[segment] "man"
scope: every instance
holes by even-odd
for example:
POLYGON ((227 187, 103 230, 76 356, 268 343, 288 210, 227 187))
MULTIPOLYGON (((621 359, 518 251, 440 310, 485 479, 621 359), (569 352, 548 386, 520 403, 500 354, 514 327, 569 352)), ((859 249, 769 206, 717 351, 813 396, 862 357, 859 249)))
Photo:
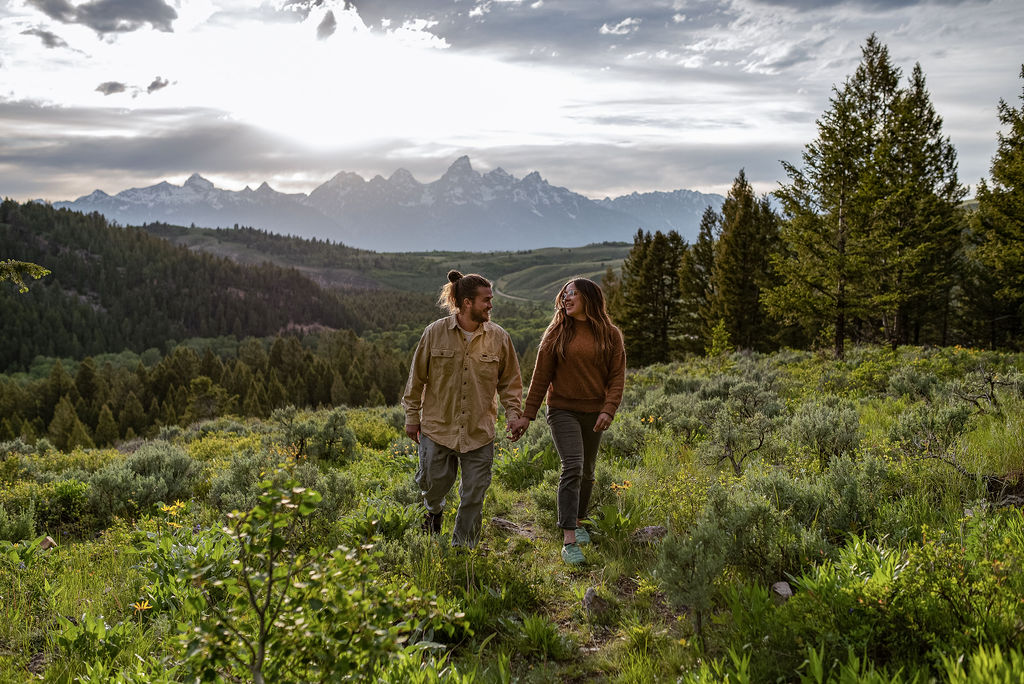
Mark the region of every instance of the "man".
POLYGON ((504 407, 508 421, 517 421, 521 414, 522 384, 518 359, 508 332, 489 320, 493 295, 490 281, 477 274, 464 275, 452 269, 448 274, 448 282, 442 289, 438 302, 450 315, 426 326, 414 354, 403 402, 406 413, 406 434, 419 444, 419 467, 416 477, 427 510, 424 526, 429 533, 440 533, 446 498, 461 469, 460 502, 454 525, 452 545, 473 548, 479 540, 484 496, 490 483, 498 398, 504 407))

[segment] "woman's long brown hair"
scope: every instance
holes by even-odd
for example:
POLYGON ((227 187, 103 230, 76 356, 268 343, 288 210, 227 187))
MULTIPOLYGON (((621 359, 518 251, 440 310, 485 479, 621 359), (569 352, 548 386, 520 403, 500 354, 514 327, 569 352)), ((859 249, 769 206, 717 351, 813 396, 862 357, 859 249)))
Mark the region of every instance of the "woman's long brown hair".
POLYGON ((560 359, 564 359, 566 347, 575 335, 574 319, 566 314, 562 299, 567 288, 572 287, 582 299, 584 313, 593 330, 599 350, 603 358, 608 361, 619 345, 619 333, 608 315, 603 292, 597 284, 587 278, 576 278, 567 282, 559 291, 555 298, 555 313, 544 334, 540 344, 541 348, 551 347, 560 359))

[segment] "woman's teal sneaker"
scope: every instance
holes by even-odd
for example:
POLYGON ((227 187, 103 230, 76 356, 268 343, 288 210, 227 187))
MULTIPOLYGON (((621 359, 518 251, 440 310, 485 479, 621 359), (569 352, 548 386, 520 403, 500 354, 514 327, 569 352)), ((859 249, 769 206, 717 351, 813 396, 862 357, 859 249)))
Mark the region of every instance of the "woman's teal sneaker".
POLYGON ((578 543, 573 543, 569 544, 564 544, 562 548, 561 555, 564 562, 571 566, 575 566, 582 565, 585 561, 584 555, 579 547, 578 543))
POLYGON ((582 527, 575 528, 576 543, 580 545, 584 545, 591 544, 591 537, 586 529, 582 527))

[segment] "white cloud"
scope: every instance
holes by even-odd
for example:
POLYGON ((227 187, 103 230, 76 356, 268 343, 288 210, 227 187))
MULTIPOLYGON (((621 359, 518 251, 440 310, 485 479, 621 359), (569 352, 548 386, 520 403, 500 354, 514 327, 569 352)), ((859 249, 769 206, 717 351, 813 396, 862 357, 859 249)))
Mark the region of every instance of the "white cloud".
POLYGON ((635 18, 626 18, 614 26, 610 26, 606 23, 602 25, 599 31, 602 35, 627 35, 637 30, 643 19, 635 18))

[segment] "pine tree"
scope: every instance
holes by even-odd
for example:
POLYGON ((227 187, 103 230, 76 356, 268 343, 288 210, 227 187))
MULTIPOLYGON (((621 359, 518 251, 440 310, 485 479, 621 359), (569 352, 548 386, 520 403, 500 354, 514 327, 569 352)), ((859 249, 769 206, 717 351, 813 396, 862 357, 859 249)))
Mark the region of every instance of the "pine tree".
POLYGON ((137 434, 141 434, 150 419, 134 391, 130 391, 119 416, 119 427, 121 434, 125 433, 130 429, 137 434))
POLYGON ((86 429, 79 418, 69 397, 65 395, 60 400, 55 408, 54 415, 47 429, 47 436, 54 445, 61 451, 70 451, 76 446, 94 447, 86 429))
POLYGON ((916 64, 907 88, 899 90, 892 103, 871 166, 877 200, 874 204, 870 223, 873 275, 869 280, 868 301, 880 315, 885 337, 894 345, 920 342, 921 330, 927 325, 933 332, 934 341, 944 343, 948 326, 949 299, 955 276, 954 256, 959 244, 960 223, 957 217, 958 206, 966 191, 957 179, 956 153, 948 137, 942 136, 942 121, 931 103, 921 66, 916 64))
POLYGON ((653 235, 640 229, 634 238, 634 245, 622 265, 621 296, 621 309, 614 312, 614 318, 620 324, 625 340, 627 357, 633 365, 640 366, 669 361, 680 342, 680 313, 681 300, 678 275, 680 261, 686 245, 677 232, 671 230, 667 235, 658 231, 653 235))
POLYGON ((818 136, 802 153, 803 168, 782 162, 790 182, 775 193, 783 205, 785 220, 781 232, 782 249, 773 261, 781 283, 767 292, 764 300, 771 314, 783 322, 801 325, 810 336, 830 332, 835 355, 842 359, 846 342, 858 320, 870 319, 874 312, 866 295, 874 253, 869 229, 872 207, 879 191, 869 174, 875 149, 897 91, 899 74, 889 61, 888 50, 872 34, 862 51, 862 62, 841 88, 834 88, 829 108, 817 122, 818 136))
POLYGON ((721 216, 709 205, 703 213, 696 242, 688 246, 681 257, 679 275, 681 303, 680 318, 681 345, 684 351, 698 354, 703 352, 708 344, 714 323, 711 314, 712 284, 711 277, 714 265, 715 241, 721 220, 721 216))
MULTIPOLYGON (((979 260, 989 271, 989 278, 997 284, 996 299, 1003 305, 1006 318, 988 321, 989 335, 992 346, 1006 342, 1021 334, 1024 315, 1024 89, 1022 89, 1020 108, 1014 108, 1004 100, 1000 100, 998 110, 1000 124, 1008 130, 997 133, 998 147, 990 168, 991 182, 982 179, 977 190, 978 210, 974 223, 981 237, 979 260)), ((1019 75, 1024 80, 1024 64, 1019 75)))
POLYGON ((104 403, 100 411, 97 425, 95 431, 94 441, 97 446, 109 446, 115 443, 120 436, 117 423, 114 418, 109 405, 104 403))
POLYGON ((757 199, 744 173, 741 169, 722 206, 721 230, 716 244, 711 275, 710 320, 723 321, 731 342, 740 349, 767 350, 774 346, 772 338, 774 329, 761 302, 761 294, 774 284, 770 258, 777 250, 779 226, 777 217, 770 207, 767 198, 757 199))

